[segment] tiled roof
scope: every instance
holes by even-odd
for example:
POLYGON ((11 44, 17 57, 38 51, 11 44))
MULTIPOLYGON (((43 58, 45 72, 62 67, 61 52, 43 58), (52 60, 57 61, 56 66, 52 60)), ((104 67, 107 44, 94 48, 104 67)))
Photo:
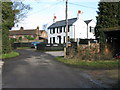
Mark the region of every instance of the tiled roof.
MULTIPOLYGON (((63 26, 67 25, 66 24, 66 20, 61 20, 63 21, 57 21, 57 22, 52 24, 52 25, 48 27, 48 29, 51 28, 63 26)), ((73 19, 68 19, 68 25, 72 25, 75 21, 76 23, 77 18, 71 18, 73 19)))
MULTIPOLYGON (((10 35, 36 35, 38 32, 38 31, 35 30, 37 29, 33 29, 29 30, 10 30, 10 35)), ((41 33, 45 30, 39 30, 39 34, 40 33, 41 33)))
MULTIPOLYGON (((48 29, 58 27, 62 26, 66 26, 66 20, 61 20, 63 21, 57 21, 57 22, 52 24, 52 25, 48 27, 48 29)), ((73 19, 68 19, 68 25, 72 25, 73 23, 77 21, 77 18, 71 18, 73 19)), ((85 24, 89 24, 92 20, 87 20, 83 22, 87 23, 85 24)))

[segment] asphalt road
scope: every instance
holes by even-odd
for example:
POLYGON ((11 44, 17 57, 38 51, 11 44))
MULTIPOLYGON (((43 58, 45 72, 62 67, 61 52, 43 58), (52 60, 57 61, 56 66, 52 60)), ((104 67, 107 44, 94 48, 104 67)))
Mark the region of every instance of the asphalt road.
POLYGON ((94 80, 88 75, 79 69, 78 68, 74 68, 69 66, 67 66, 59 62, 55 61, 53 56, 50 55, 43 52, 38 52, 34 50, 30 49, 26 49, 28 50, 16 50, 22 54, 20 56, 15 58, 3 60, 5 61, 3 67, 3 73, 2 77, 3 81, 2 80, 3 88, 94 88, 105 87, 98 83, 94 82, 94 80))

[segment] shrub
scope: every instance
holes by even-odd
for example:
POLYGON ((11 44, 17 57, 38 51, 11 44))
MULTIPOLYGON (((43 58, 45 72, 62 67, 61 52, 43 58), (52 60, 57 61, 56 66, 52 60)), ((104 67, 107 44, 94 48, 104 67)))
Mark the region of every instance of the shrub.
POLYGON ((77 48, 77 52, 74 48, 70 48, 68 56, 68 58, 71 58, 72 60, 72 58, 80 60, 108 60, 112 58, 112 53, 111 52, 105 53, 107 52, 100 53, 99 51, 99 47, 95 46, 94 47, 92 46, 85 45, 81 45, 77 48))

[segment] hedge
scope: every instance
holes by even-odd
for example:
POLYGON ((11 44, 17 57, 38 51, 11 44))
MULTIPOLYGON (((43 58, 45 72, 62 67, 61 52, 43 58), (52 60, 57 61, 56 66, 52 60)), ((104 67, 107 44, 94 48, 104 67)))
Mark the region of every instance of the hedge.
POLYGON ((42 43, 37 45, 37 50, 44 51, 60 51, 64 50, 64 46, 63 45, 59 45, 55 44, 58 46, 51 45, 47 45, 46 43, 42 43))

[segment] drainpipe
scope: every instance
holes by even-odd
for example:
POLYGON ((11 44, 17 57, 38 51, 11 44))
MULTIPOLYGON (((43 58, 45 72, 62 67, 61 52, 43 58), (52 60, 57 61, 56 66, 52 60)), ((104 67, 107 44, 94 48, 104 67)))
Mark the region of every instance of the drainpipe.
POLYGON ((88 38, 88 23, 87 25, 87 40, 88 38))
POLYGON ((75 25, 73 25, 74 27, 74 41, 75 39, 75 25))

